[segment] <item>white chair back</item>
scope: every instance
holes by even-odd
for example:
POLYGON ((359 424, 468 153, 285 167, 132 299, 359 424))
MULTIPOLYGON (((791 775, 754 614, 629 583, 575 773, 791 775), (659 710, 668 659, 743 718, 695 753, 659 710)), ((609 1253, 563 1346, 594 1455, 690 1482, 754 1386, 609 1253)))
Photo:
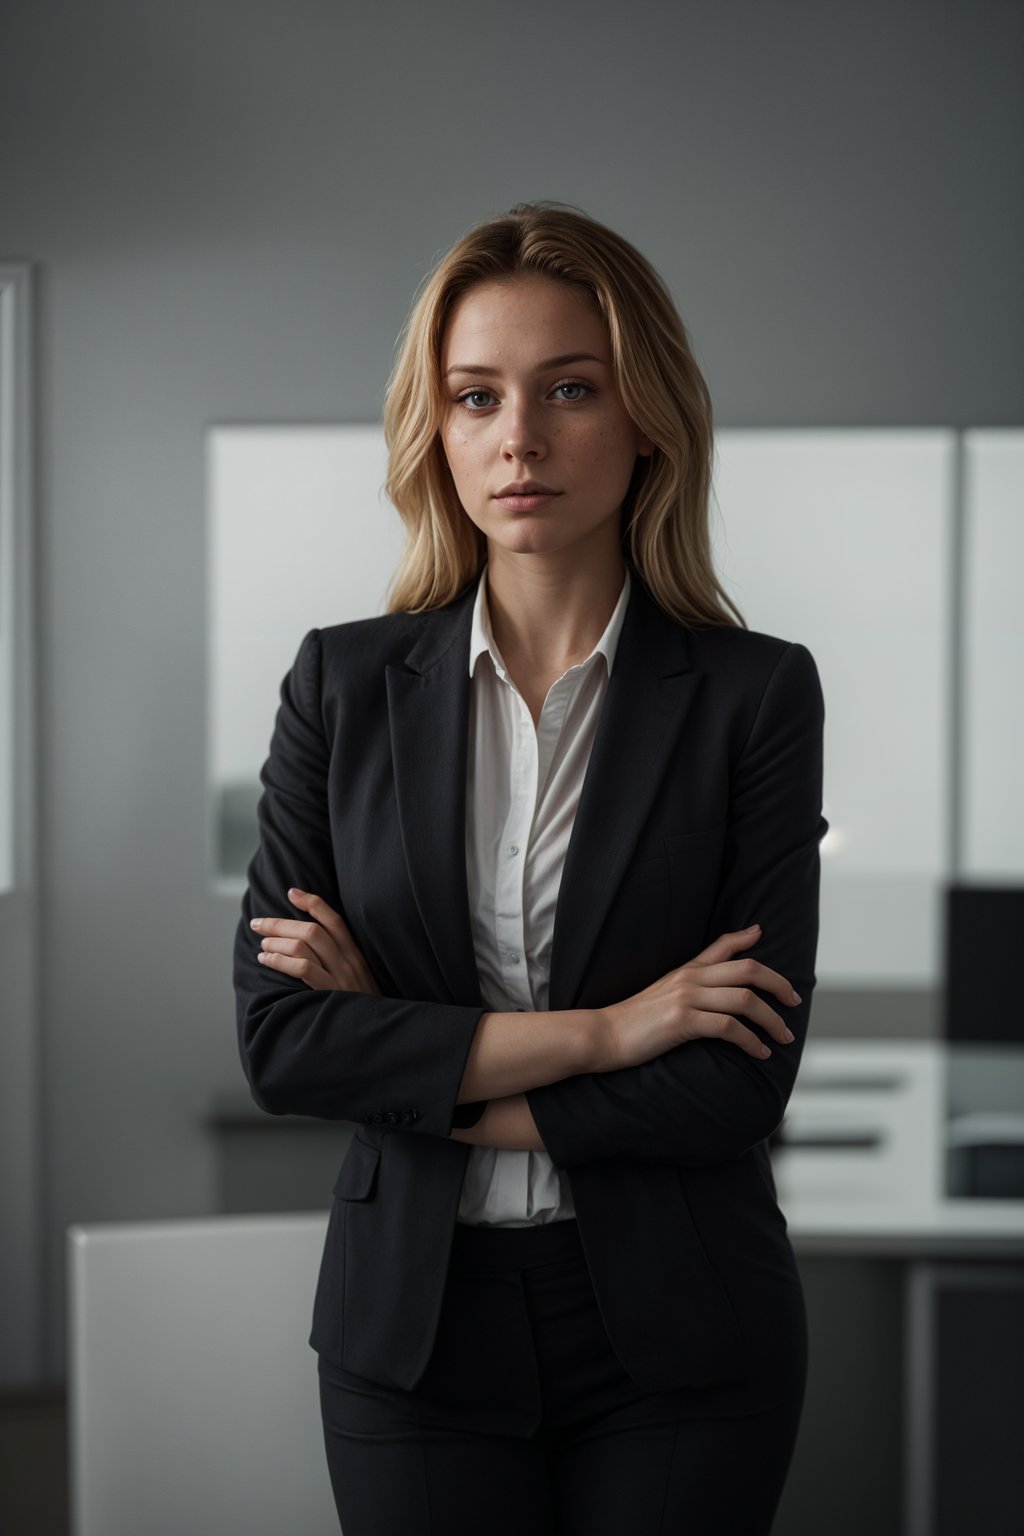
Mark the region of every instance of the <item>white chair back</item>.
POLYGON ((69 1389, 73 1536, 222 1536, 235 1532, 251 1536, 339 1536, 320 1424, 315 1356, 307 1344, 313 1295, 327 1217, 320 1214, 74 1227, 69 1230, 69 1389))

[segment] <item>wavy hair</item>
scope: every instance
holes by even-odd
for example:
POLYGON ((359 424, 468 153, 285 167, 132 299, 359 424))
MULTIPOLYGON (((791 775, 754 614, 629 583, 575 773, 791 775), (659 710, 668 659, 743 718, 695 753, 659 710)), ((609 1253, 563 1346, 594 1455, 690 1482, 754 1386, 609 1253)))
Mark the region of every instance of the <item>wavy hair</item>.
POLYGON ((639 457, 623 507, 623 554, 663 610, 684 623, 747 626, 717 579, 710 550, 709 505, 714 445, 711 400, 682 322, 664 283, 644 257, 619 235, 575 209, 555 202, 523 203, 470 229, 443 257, 422 286, 401 338, 386 395, 384 426, 388 452, 387 493, 404 521, 408 541, 388 594, 388 611, 422 612, 448 604, 479 574, 486 556, 486 541, 460 504, 441 443, 440 430, 446 406, 440 362, 445 327, 455 301, 478 282, 540 274, 585 291, 608 327, 614 375, 628 415, 655 447, 651 457, 639 457))

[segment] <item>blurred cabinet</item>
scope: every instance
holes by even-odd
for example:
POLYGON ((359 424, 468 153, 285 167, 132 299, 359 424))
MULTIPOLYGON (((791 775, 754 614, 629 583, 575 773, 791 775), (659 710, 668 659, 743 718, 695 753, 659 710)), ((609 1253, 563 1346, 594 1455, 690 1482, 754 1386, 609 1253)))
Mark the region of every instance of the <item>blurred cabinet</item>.
POLYGON ((906 1536, 1018 1536, 1024 1511, 1024 1465, 1020 1453, 1024 1440, 1024 1265, 919 1263, 911 1267, 908 1286, 906 1536))

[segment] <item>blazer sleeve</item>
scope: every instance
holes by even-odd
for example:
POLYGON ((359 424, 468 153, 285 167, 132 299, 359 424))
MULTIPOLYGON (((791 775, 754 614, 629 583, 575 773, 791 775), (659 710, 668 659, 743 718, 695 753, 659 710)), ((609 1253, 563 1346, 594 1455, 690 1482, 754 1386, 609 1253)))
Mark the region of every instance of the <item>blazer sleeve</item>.
POLYGON ((371 1123, 447 1137, 454 1121, 464 1123, 467 1109, 479 1116, 484 1106, 456 1106, 456 1098, 482 1008, 309 988, 303 982, 258 964, 260 941, 249 925, 252 915, 293 915, 286 893, 291 885, 316 892, 344 916, 335 868, 328 803, 329 752, 321 711, 321 634, 315 628, 307 634, 283 683, 269 754, 260 774, 263 791, 258 810, 260 842, 251 863, 235 941, 233 971, 240 1057, 255 1101, 265 1111, 371 1123))
POLYGON ((786 1046, 771 1040, 763 1029, 743 1019, 774 1053, 762 1062, 728 1041, 707 1038, 687 1042, 640 1066, 599 1074, 585 1074, 526 1092, 544 1146, 555 1164, 564 1169, 610 1157, 696 1165, 734 1159, 770 1135, 780 1123, 794 1083, 809 1022, 818 931, 819 843, 828 826, 821 814, 824 702, 814 658, 804 646, 793 642, 781 654, 765 688, 747 740, 733 772, 723 873, 703 942, 759 921, 761 940, 747 952, 789 980, 803 1001, 788 1007, 763 990, 753 989, 784 1017, 796 1039, 786 1046))

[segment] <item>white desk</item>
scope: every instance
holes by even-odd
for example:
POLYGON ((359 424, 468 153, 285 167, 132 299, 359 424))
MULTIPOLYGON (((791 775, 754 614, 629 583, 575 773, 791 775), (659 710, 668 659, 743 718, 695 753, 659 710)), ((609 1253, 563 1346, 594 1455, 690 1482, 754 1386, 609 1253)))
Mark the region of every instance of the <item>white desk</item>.
POLYGON ((992 1513, 1000 1531, 1015 1503, 1005 1489, 1015 1465, 1021 1414, 1017 1382, 1022 1362, 1006 1358, 1004 1339, 1018 1330, 1024 1279, 1024 1254, 1024 1199, 952 1197, 946 1192, 950 1144, 986 1134, 1009 1139, 1019 1133, 1019 1115, 979 1113, 951 1120, 953 1055, 942 1042, 808 1042, 773 1161, 779 1197, 797 1253, 811 1257, 844 1255, 903 1260, 904 1536, 935 1536, 940 1510, 948 1515, 952 1497, 977 1509, 1000 1488, 1003 1506, 992 1513), (940 1424, 961 1420, 966 1443, 981 1440, 969 1454, 942 1459, 940 1424), (974 1330, 984 1351, 964 1365, 964 1345, 974 1330), (979 1409, 991 1417, 982 1436, 975 1434, 979 1409))
POLYGON ((1024 1200, 950 1197, 945 1190, 948 1154, 949 1050, 933 1041, 834 1041, 808 1042, 783 1126, 783 1143, 774 1150, 773 1165, 779 1197, 795 1247, 802 1251, 915 1252, 1024 1254, 1024 1200))

